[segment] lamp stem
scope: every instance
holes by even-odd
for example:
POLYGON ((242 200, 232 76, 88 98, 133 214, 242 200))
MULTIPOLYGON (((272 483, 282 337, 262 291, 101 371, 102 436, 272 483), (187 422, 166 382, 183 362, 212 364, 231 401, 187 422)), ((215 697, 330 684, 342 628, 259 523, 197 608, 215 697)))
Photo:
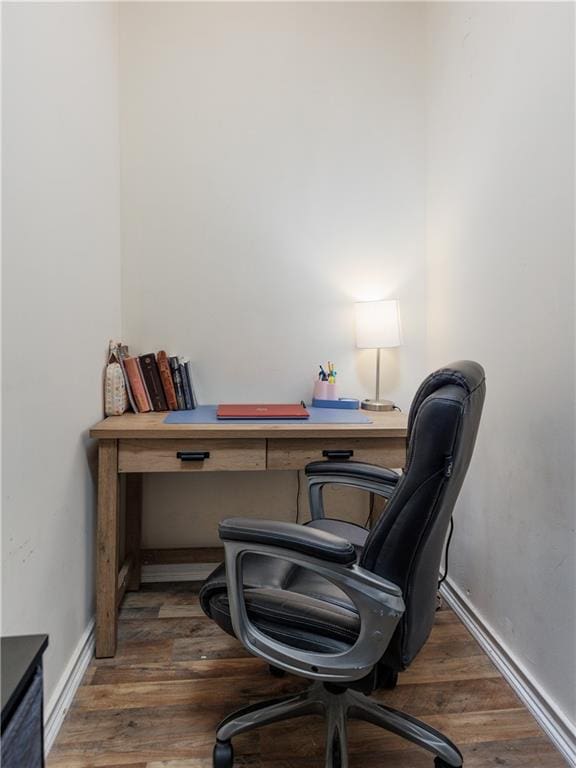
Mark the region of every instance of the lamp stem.
POLYGON ((376 371, 376 386, 375 401, 378 403, 380 400, 380 371, 381 349, 377 347, 376 371))
POLYGON ((361 406, 364 409, 374 411, 390 411, 394 409, 394 403, 389 400, 380 400, 380 374, 381 352, 381 348, 377 348, 376 367, 376 376, 375 399, 373 400, 367 399, 362 401, 361 406))

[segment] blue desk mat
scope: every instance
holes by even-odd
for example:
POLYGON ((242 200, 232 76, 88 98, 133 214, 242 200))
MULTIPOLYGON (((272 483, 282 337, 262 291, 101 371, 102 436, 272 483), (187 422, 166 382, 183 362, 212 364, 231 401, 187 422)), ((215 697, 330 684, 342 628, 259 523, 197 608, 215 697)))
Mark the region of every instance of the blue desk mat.
POLYGON ((170 412, 164 420, 165 424, 289 424, 367 424, 372 423, 371 419, 359 411, 322 408, 306 407, 311 416, 307 419, 231 419, 219 420, 216 415, 217 405, 202 405, 193 410, 177 411, 170 412))

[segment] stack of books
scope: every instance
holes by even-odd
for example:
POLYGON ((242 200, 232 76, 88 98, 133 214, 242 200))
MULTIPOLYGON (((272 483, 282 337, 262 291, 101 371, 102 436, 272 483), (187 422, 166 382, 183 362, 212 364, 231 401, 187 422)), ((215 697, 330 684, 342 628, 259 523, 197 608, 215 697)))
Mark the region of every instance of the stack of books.
POLYGON ((124 375, 129 402, 135 412, 165 411, 172 410, 190 410, 197 407, 197 401, 193 383, 189 359, 176 356, 169 356, 163 351, 133 357, 129 355, 128 346, 118 345, 118 356, 124 375))

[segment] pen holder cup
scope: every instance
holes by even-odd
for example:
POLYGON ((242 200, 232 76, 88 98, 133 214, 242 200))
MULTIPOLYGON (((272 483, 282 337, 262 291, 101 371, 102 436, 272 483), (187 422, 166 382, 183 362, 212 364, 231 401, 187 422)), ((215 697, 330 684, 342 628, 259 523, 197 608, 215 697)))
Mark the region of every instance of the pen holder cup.
POLYGON ((318 380, 319 381, 315 381, 313 395, 313 399, 324 400, 338 400, 337 386, 336 384, 318 380))

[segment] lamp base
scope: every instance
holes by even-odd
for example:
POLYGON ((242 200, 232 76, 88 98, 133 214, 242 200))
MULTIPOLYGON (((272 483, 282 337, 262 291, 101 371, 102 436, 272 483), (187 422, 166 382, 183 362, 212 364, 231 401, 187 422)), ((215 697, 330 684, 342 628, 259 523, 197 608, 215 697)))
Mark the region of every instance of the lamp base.
POLYGON ((377 411, 390 411, 394 409, 394 402, 387 400, 376 400, 366 399, 361 402, 361 408, 366 410, 377 411))

